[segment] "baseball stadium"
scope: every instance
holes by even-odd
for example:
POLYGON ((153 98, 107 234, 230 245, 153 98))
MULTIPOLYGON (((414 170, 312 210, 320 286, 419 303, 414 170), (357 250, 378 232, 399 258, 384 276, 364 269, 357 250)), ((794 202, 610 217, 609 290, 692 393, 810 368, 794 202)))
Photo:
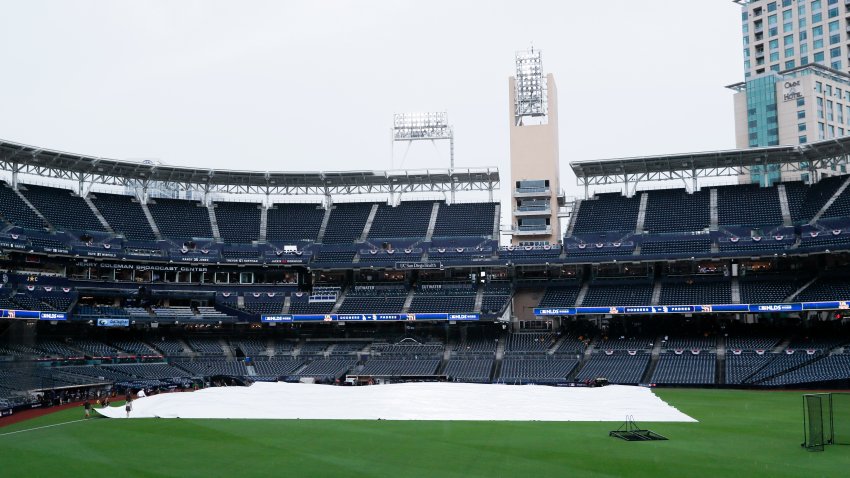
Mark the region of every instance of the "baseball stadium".
MULTIPOLYGON (((395 113, 388 123, 393 154, 435 144, 438 158, 402 168, 374 169, 352 149, 351 169, 308 172, 309 161, 279 161, 277 170, 208 167, 202 158, 186 158, 181 165, 113 158, 0 139, 0 464, 3 476, 521 476, 839 476, 850 464, 850 137, 843 134, 844 101, 850 133, 850 79, 837 64, 761 68, 735 86, 737 149, 612 158, 560 158, 557 72, 546 71, 540 49, 516 51, 503 84, 506 119, 507 166, 465 166, 462 154, 455 158, 455 130, 445 111, 395 113), (812 131, 798 143, 785 142, 782 107, 793 105, 798 118, 821 118, 821 136, 812 131), (758 103, 769 90, 773 103, 758 103)), ((836 1, 739 1, 745 25, 788 7, 789 17, 840 8, 840 22, 850 11, 836 1)), ((758 56, 761 34, 769 46, 771 32, 754 29, 752 48, 758 56)))

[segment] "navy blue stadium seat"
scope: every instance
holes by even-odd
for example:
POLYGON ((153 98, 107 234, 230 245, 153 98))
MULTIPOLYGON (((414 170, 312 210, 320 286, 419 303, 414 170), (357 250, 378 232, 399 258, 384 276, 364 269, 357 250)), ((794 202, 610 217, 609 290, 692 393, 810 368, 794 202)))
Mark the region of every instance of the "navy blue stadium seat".
POLYGON ((129 240, 146 241, 155 241, 156 237, 139 203, 132 196, 102 193, 92 193, 91 200, 115 232, 122 234, 129 240))
POLYGON ((220 236, 223 241, 227 243, 246 244, 259 239, 260 226, 261 205, 256 203, 216 202, 213 210, 215 214, 220 236))
POLYGON ((148 208, 160 231, 164 237, 179 240, 184 240, 192 238, 212 238, 213 234, 210 223, 208 209, 197 201, 157 198, 148 203, 148 208))
POLYGON ((320 204, 295 204, 277 203, 267 210, 267 242, 281 242, 316 241, 325 212, 320 204))
POLYGON ((46 225, 26 203, 21 199, 9 185, 4 182, 0 181, 0 218, 12 224, 20 227, 39 230, 46 228, 46 225))
POLYGON ((56 228, 60 230, 85 231, 93 231, 106 232, 105 228, 82 197, 76 195, 69 190, 49 187, 30 185, 23 185, 21 192, 40 213, 56 228))
POLYGON ((710 226, 710 190, 703 190, 690 194, 685 189, 676 189, 672 190, 658 190, 648 192, 648 199, 644 226, 644 230, 650 233, 700 231, 706 229, 710 226))

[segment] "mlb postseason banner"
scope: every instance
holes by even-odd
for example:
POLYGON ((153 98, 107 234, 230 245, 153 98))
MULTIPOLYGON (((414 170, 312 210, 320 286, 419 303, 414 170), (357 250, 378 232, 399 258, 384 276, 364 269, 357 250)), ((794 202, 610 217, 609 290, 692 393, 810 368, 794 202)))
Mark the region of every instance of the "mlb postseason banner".
POLYGON ((44 312, 34 311, 18 310, 0 309, 0 319, 20 319, 43 320, 62 321, 67 320, 67 315, 63 312, 44 312))
POLYGON ((97 320, 97 325, 103 327, 127 327, 131 324, 129 319, 107 318, 101 318, 97 320))
POLYGON ((832 310, 850 310, 850 301, 830 301, 823 302, 784 303, 780 304, 730 304, 696 305, 656 306, 630 306, 596 307, 541 308, 534 308, 534 314, 538 316, 556 316, 602 314, 642 315, 651 314, 713 313, 766 313, 832 310))
POLYGON ((346 322, 369 321, 476 321, 480 320, 480 314, 476 313, 409 313, 407 314, 323 314, 265 315, 261 316, 261 321, 271 323, 310 322, 346 322))

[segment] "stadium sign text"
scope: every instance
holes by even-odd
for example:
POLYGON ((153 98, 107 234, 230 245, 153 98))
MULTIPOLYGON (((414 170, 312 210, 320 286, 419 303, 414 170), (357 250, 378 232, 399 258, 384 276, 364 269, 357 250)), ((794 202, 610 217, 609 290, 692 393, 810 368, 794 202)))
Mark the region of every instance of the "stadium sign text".
POLYGON ((476 313, 423 313, 389 314, 384 313, 380 314, 315 314, 269 315, 265 315, 261 317, 261 322, 272 323, 299 322, 340 322, 363 321, 476 321, 480 320, 480 314, 476 313))
POLYGON ((767 313, 813 311, 830 310, 850 310, 850 301, 830 301, 826 302, 814 302, 771 304, 728 304, 694 305, 642 306, 585 307, 549 308, 534 308, 534 316, 560 316, 601 314, 610 315, 620 314, 627 315, 669 314, 692 313, 767 313))
POLYGON ((62 312, 45 312, 20 310, 0 309, 0 319, 21 319, 40 320, 63 321, 67 320, 67 314, 62 312))
POLYGON ((395 262, 395 268, 399 270, 416 270, 437 269, 441 269, 443 266, 441 262, 431 261, 426 262, 395 262))
POLYGON ((143 271, 174 272, 208 272, 208 267, 179 266, 161 265, 139 264, 109 263, 101 263, 82 261, 78 261, 76 264, 77 267, 96 267, 110 269, 121 269, 143 271))

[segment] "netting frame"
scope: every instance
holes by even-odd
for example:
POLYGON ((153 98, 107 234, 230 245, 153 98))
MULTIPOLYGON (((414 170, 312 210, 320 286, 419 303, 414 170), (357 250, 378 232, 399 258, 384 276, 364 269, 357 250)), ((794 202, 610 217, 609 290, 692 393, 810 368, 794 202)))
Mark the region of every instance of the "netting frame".
POLYGON ((824 451, 825 445, 850 445, 850 392, 830 392, 826 393, 803 394, 803 430, 804 434, 802 446, 809 451, 824 451))

